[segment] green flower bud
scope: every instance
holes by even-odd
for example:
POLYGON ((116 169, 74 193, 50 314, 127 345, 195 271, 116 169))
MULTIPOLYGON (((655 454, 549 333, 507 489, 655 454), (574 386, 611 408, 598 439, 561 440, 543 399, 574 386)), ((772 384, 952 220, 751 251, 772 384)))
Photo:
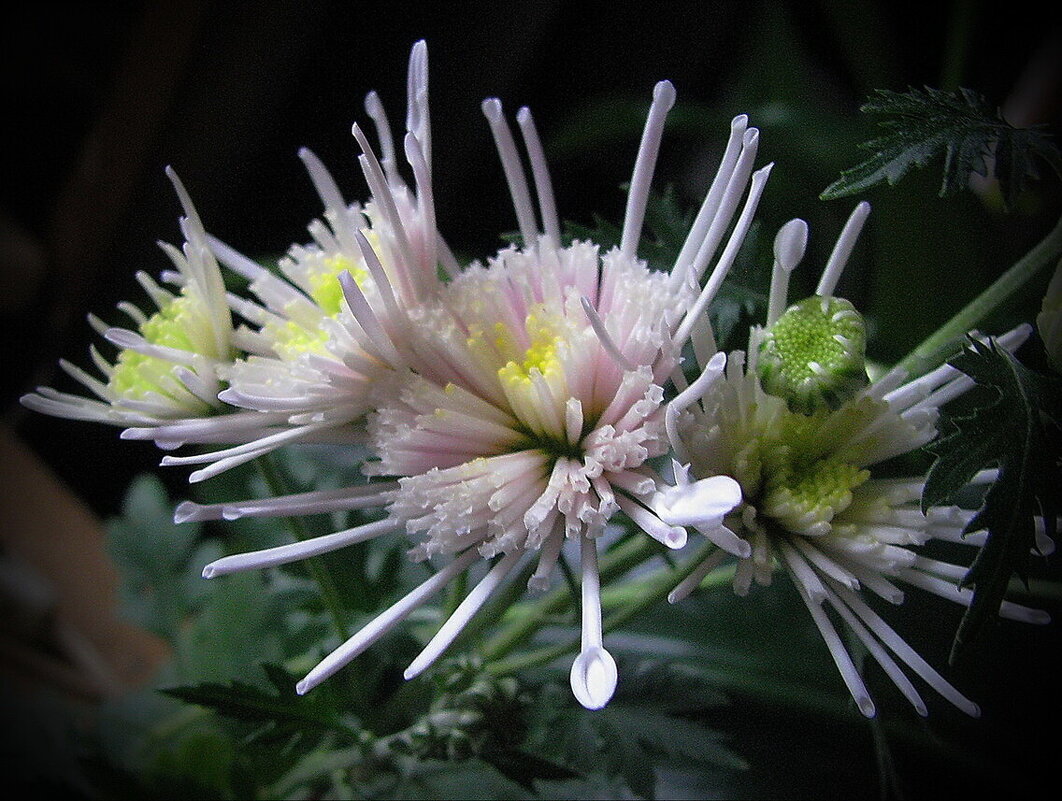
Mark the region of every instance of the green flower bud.
POLYGON ((765 392, 785 399, 791 411, 807 415, 824 408, 835 409, 868 383, 865 367, 865 325, 862 317, 848 300, 832 297, 812 296, 789 307, 765 332, 760 343, 757 368, 761 384, 765 392))

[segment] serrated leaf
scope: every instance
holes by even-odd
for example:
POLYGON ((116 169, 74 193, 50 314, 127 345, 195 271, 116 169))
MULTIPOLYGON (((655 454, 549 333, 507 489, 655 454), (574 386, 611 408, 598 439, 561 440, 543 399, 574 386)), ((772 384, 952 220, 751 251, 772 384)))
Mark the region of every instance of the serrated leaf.
POLYGON ((961 584, 975 588, 971 604, 964 615, 954 639, 951 659, 955 660, 982 629, 985 623, 997 614, 1012 574, 1027 580, 1028 567, 1035 544, 1035 517, 1042 514, 1049 537, 1054 534, 1055 520, 1059 512, 1058 488, 1062 485, 1062 469, 1059 464, 1059 422, 1062 418, 1062 381, 1032 371, 991 340, 987 344, 977 342, 949 362, 990 393, 990 399, 969 414, 951 419, 948 432, 926 448, 937 457, 927 476, 921 508, 950 503, 980 469, 998 466, 998 476, 984 497, 983 504, 964 529, 964 534, 985 529, 988 536, 961 584))
POLYGON ((629 717, 625 717, 612 708, 606 708, 603 713, 595 717, 592 722, 594 727, 599 731, 604 746, 602 755, 608 774, 622 777, 627 786, 638 796, 652 800, 655 796, 656 776, 653 759, 638 734, 640 728, 631 726, 629 717))
POLYGON ((164 689, 160 692, 183 701, 208 708, 223 715, 259 726, 259 734, 268 733, 270 737, 280 737, 297 733, 335 731, 350 733, 334 707, 328 703, 325 695, 314 693, 301 696, 294 691, 295 678, 278 666, 266 664, 262 667, 275 692, 270 692, 238 679, 228 683, 210 682, 164 689))
POLYGON ((361 745, 340 749, 322 747, 314 749, 295 762, 270 788, 267 797, 276 798, 285 798, 300 797, 296 791, 309 785, 320 778, 349 768, 362 760, 363 750, 361 745))
MULTIPOLYGON (((652 269, 669 272, 679 254, 692 222, 692 211, 681 207, 672 186, 667 186, 662 192, 650 191, 646 207, 643 234, 638 246, 638 254, 652 269)), ((592 218, 594 224, 587 226, 569 222, 565 222, 565 238, 567 242, 574 240, 587 240, 599 245, 601 254, 620 245, 622 238, 622 228, 595 213, 592 218)))
POLYGON ((859 146, 874 153, 867 160, 841 173, 841 177, 823 191, 819 197, 826 200, 853 195, 882 183, 894 185, 912 168, 920 168, 939 157, 943 159, 942 197, 965 188, 972 174, 995 177, 1000 181, 1006 204, 1011 207, 1030 179, 1037 177, 1039 162, 1044 161, 1062 176, 1062 154, 1042 127, 1018 128, 1011 125, 979 94, 967 88, 952 92, 926 87, 902 92, 879 90, 861 108, 862 112, 886 117, 879 124, 883 134, 859 146))

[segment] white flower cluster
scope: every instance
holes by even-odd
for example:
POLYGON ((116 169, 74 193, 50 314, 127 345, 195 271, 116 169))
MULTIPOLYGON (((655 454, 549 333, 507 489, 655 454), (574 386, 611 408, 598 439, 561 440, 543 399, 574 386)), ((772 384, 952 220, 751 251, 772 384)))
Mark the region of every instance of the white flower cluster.
MULTIPOLYGON (((165 465, 200 465, 189 478, 203 480, 291 443, 321 442, 367 449, 366 483, 338 489, 209 505, 184 502, 175 513, 179 521, 379 509, 379 520, 302 542, 223 558, 206 567, 207 577, 289 563, 380 536, 410 537, 412 559, 450 561, 319 663, 297 686, 301 694, 332 675, 477 560, 495 561, 405 672, 409 679, 433 664, 500 585, 527 564, 533 589, 547 588, 566 541, 576 541, 582 579, 582 648, 570 671, 573 694, 588 709, 605 706, 617 685, 616 665, 603 644, 597 540, 619 513, 667 548, 682 549, 690 526, 719 547, 718 553, 674 589, 673 601, 690 592, 722 555, 737 556, 736 591, 767 582, 778 564, 792 576, 862 711, 872 715, 873 705, 826 612, 831 606, 923 713, 926 708, 886 648, 964 710, 976 709, 912 652, 862 601, 862 587, 898 604, 898 580, 969 603, 954 581, 960 568, 924 558, 913 549, 931 538, 957 540, 969 514, 957 508, 918 510, 922 479, 877 479, 874 465, 932 440, 938 406, 966 389, 969 381, 947 366, 907 384, 897 371, 863 388, 860 317, 831 295, 869 208, 858 207, 827 266, 812 305, 784 315, 787 276, 802 256, 807 228, 796 220, 779 233, 767 331, 754 328, 749 355, 718 353, 706 311, 733 263, 752 221, 772 165, 755 170, 759 131, 735 117, 721 162, 672 270, 654 272, 636 255, 664 122, 676 94, 668 81, 657 84, 633 172, 620 245, 604 253, 594 242, 563 242, 548 169, 530 111, 516 115, 532 178, 530 184, 499 100, 483 103, 511 193, 522 242, 473 265, 459 265, 435 227, 425 44, 412 50, 404 153, 415 185, 400 178, 389 124, 374 92, 365 101, 379 141, 379 154, 356 124, 353 129, 371 199, 348 205, 323 164, 307 149, 300 153, 326 209, 309 227, 311 243, 293 246, 273 272, 208 235, 173 173, 183 208, 184 250, 164 246, 178 270, 163 275, 175 293, 141 278, 159 310, 151 316, 123 305, 138 330, 98 327, 121 350, 113 366, 92 350, 105 381, 63 363, 97 398, 83 398, 41 388, 22 402, 43 413, 120 425, 126 439, 150 439, 167 450, 186 444, 225 445, 222 449, 163 459, 165 465), (791 380, 800 381, 800 409, 769 392, 791 380), (247 295, 224 292, 222 267, 247 280, 247 295), (681 366, 689 345, 700 375, 690 384, 681 366), (832 324, 825 345, 793 346, 832 324), (771 365, 770 375, 754 370, 761 343, 771 365), (672 454, 671 480, 653 465, 672 454), (844 381, 820 392, 821 380, 843 373, 844 381), (854 347, 859 364, 838 366, 854 347)), ((1003 614, 1036 621, 1038 613, 1005 604, 1003 614)))

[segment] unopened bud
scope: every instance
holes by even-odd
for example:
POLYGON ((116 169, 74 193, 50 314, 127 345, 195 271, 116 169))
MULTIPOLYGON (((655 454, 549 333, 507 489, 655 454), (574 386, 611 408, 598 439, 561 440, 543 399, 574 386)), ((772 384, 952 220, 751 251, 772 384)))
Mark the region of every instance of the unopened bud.
POLYGON ((862 317, 850 302, 841 298, 813 296, 791 306, 765 331, 760 343, 757 368, 761 384, 765 392, 785 399, 791 411, 809 415, 820 408, 836 408, 868 383, 865 367, 865 325, 862 317))

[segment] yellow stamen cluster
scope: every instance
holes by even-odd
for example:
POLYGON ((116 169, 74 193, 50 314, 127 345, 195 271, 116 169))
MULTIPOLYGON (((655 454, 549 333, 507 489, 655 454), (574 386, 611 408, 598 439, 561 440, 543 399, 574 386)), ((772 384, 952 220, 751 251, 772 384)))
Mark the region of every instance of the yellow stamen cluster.
MULTIPOLYGON (((142 399, 151 394, 158 394, 171 397, 173 363, 160 358, 125 349, 119 353, 108 386, 119 396, 130 399, 142 399)), ((183 293, 167 303, 140 326, 140 333, 149 344, 167 347, 188 352, 201 352, 204 348, 193 340, 189 333, 203 323, 200 306, 195 299, 183 293)))

